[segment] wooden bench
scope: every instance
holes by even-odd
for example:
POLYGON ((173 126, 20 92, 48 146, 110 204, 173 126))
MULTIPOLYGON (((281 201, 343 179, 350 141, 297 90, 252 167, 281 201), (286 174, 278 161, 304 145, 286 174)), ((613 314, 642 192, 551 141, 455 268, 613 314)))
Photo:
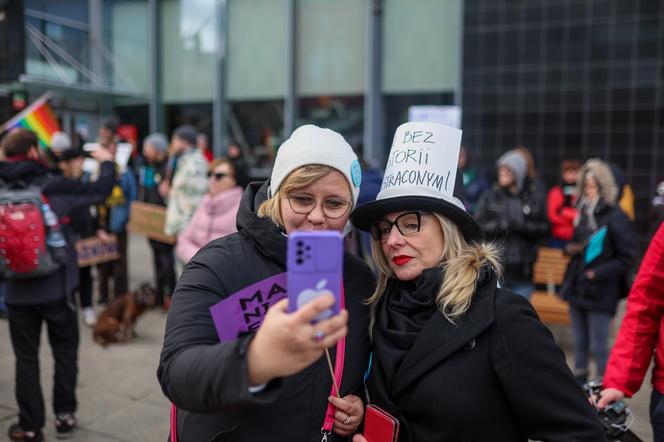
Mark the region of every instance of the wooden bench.
POLYGON ((556 296, 556 287, 560 287, 563 281, 565 272, 569 259, 561 249, 550 248, 546 247, 540 247, 538 251, 538 256, 534 266, 534 272, 533 281, 536 285, 536 289, 531 298, 531 302, 538 314, 542 322, 554 324, 568 325, 570 324, 568 303, 556 296), (537 285, 546 287, 545 290, 537 290, 537 285))

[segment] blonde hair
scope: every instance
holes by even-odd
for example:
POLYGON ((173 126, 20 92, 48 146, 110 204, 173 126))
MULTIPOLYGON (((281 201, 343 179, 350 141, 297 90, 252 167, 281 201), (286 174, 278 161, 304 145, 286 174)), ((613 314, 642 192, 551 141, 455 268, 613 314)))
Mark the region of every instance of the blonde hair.
MULTIPOLYGON (((490 265, 499 277, 503 271, 499 259, 499 249, 495 244, 485 242, 468 244, 458 228, 453 222, 441 215, 434 213, 442 230, 444 241, 443 250, 439 266, 444 270, 443 277, 440 288, 435 297, 435 301, 438 309, 452 324, 467 311, 470 306, 476 287, 481 268, 486 264, 490 265)), ((378 302, 385 292, 389 278, 396 278, 383 252, 380 241, 372 240, 372 255, 380 271, 376 288, 366 303, 370 306, 370 337, 375 321, 375 313, 378 302)))
MULTIPOLYGON (((280 226, 284 225, 280 207, 281 195, 288 195, 291 191, 305 187, 335 171, 337 170, 329 166, 316 164, 314 165, 306 165, 292 171, 282 182, 279 188, 272 197, 263 202, 259 207, 257 214, 260 217, 267 217, 280 226)), ((348 185, 349 192, 351 192, 350 185, 348 185)))

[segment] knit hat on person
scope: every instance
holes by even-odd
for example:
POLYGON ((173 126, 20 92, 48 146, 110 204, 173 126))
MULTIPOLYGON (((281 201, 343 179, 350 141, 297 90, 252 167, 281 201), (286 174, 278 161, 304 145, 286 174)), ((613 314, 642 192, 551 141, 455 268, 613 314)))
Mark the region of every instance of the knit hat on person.
POLYGON ((168 140, 166 136, 161 133, 156 132, 147 136, 144 140, 144 144, 149 144, 162 153, 166 153, 168 150, 168 140))
POLYGON ((399 126, 395 133, 381 188, 375 200, 361 205, 351 215, 353 225, 361 230, 369 231, 373 223, 389 213, 410 210, 419 210, 440 214, 455 223, 467 241, 476 241, 482 239, 482 232, 478 223, 467 213, 463 204, 454 194, 461 138, 461 130, 429 122, 408 122, 399 126))
POLYGON ((523 155, 515 151, 508 151, 499 158, 496 163, 496 169, 504 166, 508 168, 513 172, 519 192, 523 187, 527 172, 527 163, 523 155))
POLYGON ((50 148, 54 153, 59 153, 72 147, 71 139, 67 133, 58 131, 52 134, 50 148))
POLYGON ((174 138, 176 136, 187 142, 187 143, 191 145, 195 145, 197 140, 198 130, 194 127, 190 125, 183 125, 176 128, 173 133, 174 138))
POLYGON ((328 166, 334 168, 344 175, 351 189, 354 207, 357 203, 362 175, 358 159, 352 148, 340 134, 332 130, 309 124, 297 128, 291 135, 280 147, 277 153, 271 176, 271 182, 268 197, 272 197, 278 190, 284 179, 292 172, 302 166, 315 164, 328 166))

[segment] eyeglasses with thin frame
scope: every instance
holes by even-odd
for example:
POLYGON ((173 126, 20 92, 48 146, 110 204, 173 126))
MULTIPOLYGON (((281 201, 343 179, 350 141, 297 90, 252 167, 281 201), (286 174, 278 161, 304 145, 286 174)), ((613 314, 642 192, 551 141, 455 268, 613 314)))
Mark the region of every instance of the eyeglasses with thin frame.
MULTIPOLYGON (((326 218, 332 219, 336 219, 340 218, 346 214, 351 206, 351 202, 348 201, 341 198, 334 197, 326 199, 322 202, 322 209, 326 218)), ((308 214, 312 212, 318 204, 315 198, 310 195, 304 194, 289 194, 287 197, 290 207, 295 213, 302 214, 308 214)))
POLYGON ((229 176, 230 175, 222 172, 208 172, 208 178, 210 177, 214 177, 215 180, 220 180, 227 176, 229 176))
POLYGON ((376 241, 386 241, 389 237, 393 227, 396 227, 399 233, 404 236, 408 236, 420 233, 422 213, 421 211, 411 211, 399 215, 393 222, 386 219, 382 219, 373 224, 370 231, 372 238, 376 241))

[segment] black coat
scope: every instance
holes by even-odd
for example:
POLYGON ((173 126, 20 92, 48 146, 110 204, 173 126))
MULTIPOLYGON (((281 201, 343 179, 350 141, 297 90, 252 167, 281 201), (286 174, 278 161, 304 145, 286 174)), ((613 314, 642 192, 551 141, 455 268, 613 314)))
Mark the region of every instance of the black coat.
POLYGON ((475 217, 487 237, 504 243, 504 262, 505 270, 504 274, 506 282, 531 282, 533 274, 533 267, 536 259, 539 242, 549 234, 550 228, 546 211, 546 195, 543 191, 541 186, 533 183, 525 186, 524 190, 514 194, 496 186, 482 196, 478 204, 475 217))
MULTIPOLYGON (((61 175, 50 173, 43 163, 29 159, 25 159, 17 161, 0 162, 0 179, 9 184, 21 182, 27 184, 38 184, 52 209, 61 221, 75 215, 76 211, 102 202, 111 192, 116 181, 114 163, 109 161, 102 164, 97 181, 89 183, 65 178, 61 175)), ((68 259, 62 271, 44 277, 26 280, 16 280, 7 282, 6 300, 7 304, 24 305, 33 305, 53 301, 69 295, 78 287, 79 272, 76 251, 74 247, 75 236, 66 223, 63 228, 68 244, 68 259)))
MULTIPOLYGON (((615 314, 618 302, 622 298, 627 296, 629 290, 627 283, 628 272, 635 258, 636 241, 634 232, 627 216, 620 208, 600 203, 594 212, 597 227, 607 226, 607 232, 602 253, 594 260, 588 264, 584 264, 584 251, 573 257, 568 266, 561 291, 561 295, 570 303, 583 308, 615 314), (595 278, 591 280, 586 277, 587 270, 594 270, 595 278)), ((580 221, 575 229, 572 242, 582 243, 590 237, 594 232, 589 228, 586 216, 582 212, 580 221)))
MULTIPOLYGON (((252 183, 244 194, 238 214, 238 232, 211 242, 197 253, 188 264, 177 285, 169 312, 158 374, 159 381, 165 394, 178 407, 177 420, 179 440, 183 442, 196 441, 317 441, 321 439, 321 431, 332 383, 325 356, 297 375, 271 382, 264 391, 254 394, 249 393, 246 351, 248 336, 220 344, 209 310, 212 305, 243 288, 285 270, 287 238, 271 220, 257 217, 255 211, 266 196, 266 185, 257 192, 260 183, 252 183)), ((353 393, 361 397, 363 372, 369 354, 368 325, 368 310, 362 301, 370 295, 374 286, 374 278, 369 268, 355 256, 344 254, 344 283, 346 306, 350 317, 343 376, 340 388, 341 395, 353 393)), ((346 440, 332 435, 331 440, 346 440)), ((331 356, 335 358, 335 348, 331 348, 331 356)))
MULTIPOLYGON (((385 367, 391 361, 382 361, 383 355, 375 351, 367 383, 371 402, 388 411, 401 422, 399 442, 453 441, 524 441, 528 439, 550 441, 605 441, 603 430, 581 388, 576 382, 565 362, 564 355, 527 300, 510 292, 497 288, 494 272, 484 271, 469 310, 454 326, 437 311, 424 326, 395 373, 384 373, 385 367), (385 383, 386 377, 392 379, 390 386, 385 383)), ((378 321, 374 327, 385 327, 378 321)), ((387 292, 381 302, 391 295, 387 292)), ((377 340, 382 335, 374 333, 377 340)), ((382 345, 376 341, 376 349, 382 345)))

